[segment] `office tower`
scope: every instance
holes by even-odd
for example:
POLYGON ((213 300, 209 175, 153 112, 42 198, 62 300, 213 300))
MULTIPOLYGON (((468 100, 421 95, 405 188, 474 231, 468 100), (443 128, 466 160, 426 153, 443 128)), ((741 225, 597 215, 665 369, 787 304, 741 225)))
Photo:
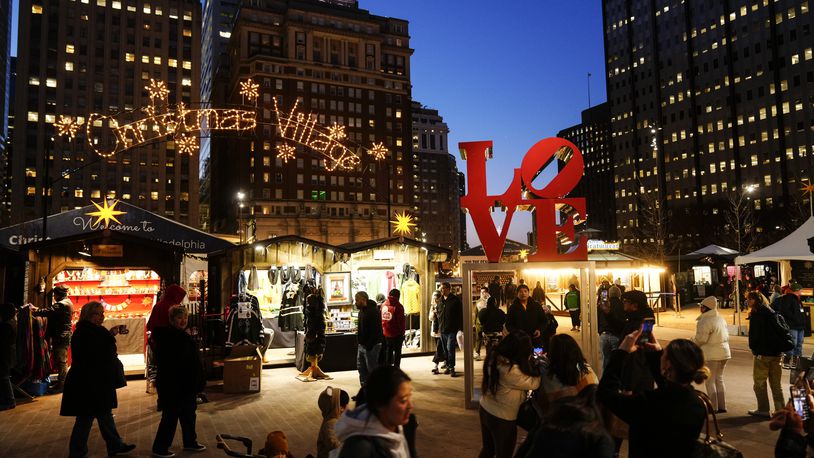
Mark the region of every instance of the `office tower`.
POLYGON ((602 232, 591 234, 592 238, 600 237, 609 240, 615 240, 616 235, 614 187, 613 174, 614 166, 611 148, 610 112, 608 103, 604 103, 582 111, 580 124, 565 129, 559 132, 557 136, 569 140, 577 146, 583 156, 584 162, 584 174, 580 182, 569 195, 579 197, 585 197, 587 202, 587 227, 602 232))
POLYGON ((414 210, 418 218, 418 238, 434 245, 448 248, 455 252, 461 248, 460 218, 454 218, 461 213, 460 205, 459 174, 455 157, 448 153, 447 135, 450 130, 436 109, 426 107, 415 100, 412 104, 412 130, 414 194, 414 210))
MULTIPOLYGON (((610 105, 612 138, 615 168, 616 226, 623 243, 656 242, 653 222, 662 212, 666 227, 663 239, 680 243, 682 250, 695 249, 713 241, 737 249, 736 241, 746 242, 726 217, 739 208, 754 212, 755 222, 754 235, 763 245, 777 239, 808 218, 808 199, 799 191, 812 176, 814 105, 810 89, 814 80, 814 60, 812 56, 812 15, 808 1, 790 0, 685 1, 603 0, 603 9, 608 101, 610 105)), ((744 252, 750 244, 741 243, 744 252)))
MULTIPOLYGON (((19 44, 15 106, 16 110, 13 165, 12 222, 19 222, 42 216, 44 188, 50 189, 46 212, 51 214, 86 205, 105 198, 121 200, 189 225, 198 225, 198 152, 183 153, 172 137, 128 148, 106 158, 93 150, 108 151, 116 141, 112 127, 148 118, 153 93, 147 90, 152 80, 165 82, 168 93, 162 110, 180 103, 188 107, 198 104, 200 65, 200 2, 159 0, 147 3, 124 0, 84 0, 78 1, 22 0, 20 7, 19 44), (59 135, 54 123, 60 123, 64 115, 80 126, 74 139, 59 135), (112 117, 116 120, 93 117, 93 113, 112 117), (89 139, 85 122, 92 124, 89 139)), ((141 133, 155 132, 153 123, 138 126, 141 133)))
POLYGON ((253 134, 237 139, 226 136, 213 138, 211 152, 211 227, 218 232, 237 232, 239 224, 249 240, 294 234, 332 244, 389 237, 395 214, 409 213, 413 206, 413 162, 410 138, 412 133, 409 35, 407 21, 374 15, 351 2, 304 0, 258 0, 242 4, 235 18, 228 51, 228 74, 225 78, 222 103, 256 107, 259 125, 253 134), (358 157, 358 163, 330 160, 330 154, 358 157), (288 127, 277 127, 282 118, 294 120, 288 127), (243 202, 236 198, 242 192, 243 202))

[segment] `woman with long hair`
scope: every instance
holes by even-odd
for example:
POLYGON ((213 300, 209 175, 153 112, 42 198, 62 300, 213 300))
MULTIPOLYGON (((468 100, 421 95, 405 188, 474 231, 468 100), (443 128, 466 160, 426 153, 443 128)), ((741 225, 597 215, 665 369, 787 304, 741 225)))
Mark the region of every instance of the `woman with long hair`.
POLYGON ((544 366, 539 393, 539 398, 545 408, 550 403, 564 397, 577 395, 586 385, 594 385, 598 383, 598 378, 588 363, 575 339, 567 334, 559 334, 551 337, 546 361, 544 366))
POLYGON ((479 408, 482 439, 482 447, 479 458, 509 458, 513 455, 517 438, 516 420, 520 406, 526 398, 528 391, 537 389, 540 385, 540 377, 539 372, 532 362, 533 350, 531 337, 523 331, 516 331, 509 334, 488 354, 484 364, 481 396, 479 408))
POLYGON ((409 458, 413 449, 408 441, 403 427, 408 424, 412 410, 412 386, 410 377, 398 368, 393 366, 381 366, 371 372, 364 387, 365 403, 352 410, 345 411, 335 425, 336 436, 342 443, 341 447, 330 452, 330 458, 362 458, 386 456, 397 458, 409 458))
POLYGON ((637 343, 642 333, 641 328, 625 336, 619 348, 612 353, 611 359, 599 385, 599 400, 617 416, 629 425, 629 458, 654 456, 683 458, 692 455, 707 414, 706 407, 695 392, 693 385, 703 383, 710 375, 705 365, 703 351, 693 342, 686 339, 674 339, 663 350, 653 335, 646 344, 637 343), (658 387, 654 390, 648 390, 631 395, 622 393, 622 375, 623 361, 626 355, 638 351, 643 351, 658 387))

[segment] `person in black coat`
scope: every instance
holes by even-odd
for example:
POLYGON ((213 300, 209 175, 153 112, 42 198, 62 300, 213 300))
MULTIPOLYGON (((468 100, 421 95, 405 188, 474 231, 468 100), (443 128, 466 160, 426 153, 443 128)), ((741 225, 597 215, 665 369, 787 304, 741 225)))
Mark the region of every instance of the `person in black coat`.
POLYGON ((638 330, 625 336, 619 348, 612 352, 611 359, 599 384, 598 399, 611 412, 629 425, 629 458, 660 456, 664 458, 681 458, 692 456, 707 415, 706 407, 695 392, 692 383, 701 384, 710 374, 704 366, 703 351, 694 343, 686 339, 675 339, 663 350, 654 337, 646 349, 637 347, 636 343, 642 332, 638 330), (622 376, 623 363, 628 353, 645 353, 652 374, 659 388, 631 395, 623 393, 622 376))
POLYGON ((785 293, 774 301, 770 306, 784 318, 790 330, 795 346, 788 354, 798 356, 802 356, 802 346, 804 337, 806 317, 800 299, 801 285, 795 282, 791 282, 788 286, 784 288, 785 293))
POLYGON ((769 418, 771 412, 768 397, 767 381, 772 390, 774 410, 779 411, 783 409, 785 400, 781 384, 781 353, 776 350, 777 344, 769 340, 774 334, 771 330, 773 323, 777 318, 774 310, 763 304, 760 293, 753 291, 747 294, 747 304, 750 308, 749 318, 749 334, 748 339, 749 347, 754 356, 753 363, 753 383, 757 404, 757 409, 748 411, 749 415, 765 418, 769 418))
POLYGON ((483 338, 486 344, 486 352, 487 356, 493 347, 500 341, 506 320, 506 315, 499 307, 498 299, 490 297, 487 302, 487 306, 478 312, 478 318, 481 323, 483 338))
POLYGON ((186 331, 188 312, 183 305, 175 305, 169 309, 170 326, 157 328, 153 332, 152 337, 155 341, 159 350, 155 355, 158 369, 157 373, 156 386, 159 395, 162 400, 162 417, 152 446, 153 456, 173 456, 169 449, 173 441, 177 425, 180 421, 184 450, 193 451, 201 451, 207 448, 203 445, 198 443, 195 429, 196 423, 196 397, 205 387, 205 380, 200 353, 193 339, 186 331))
POLYGON ((16 403, 13 388, 10 378, 10 369, 15 366, 16 354, 16 335, 17 331, 16 316, 16 307, 10 303, 0 304, 0 411, 16 408, 16 403))
MULTIPOLYGON (((624 358, 622 383, 625 389, 634 393, 640 393, 644 391, 653 389, 654 380, 643 352, 633 352, 624 358)), ((622 326, 622 336, 638 331, 646 318, 654 318, 654 314, 648 303, 647 298, 644 292, 630 289, 621 295, 624 313, 624 322, 622 326)))
POLYGON ((358 345, 357 354, 357 367, 359 374, 360 384, 364 386, 368 376, 371 372, 379 366, 379 355, 381 351, 383 339, 383 333, 381 323, 381 312, 379 307, 375 301, 371 300, 366 292, 361 291, 356 293, 355 298, 355 303, 359 312, 358 318, 357 341, 358 345))
POLYGON ((517 297, 510 306, 506 318, 506 328, 508 332, 512 332, 521 330, 532 336, 533 346, 546 348, 551 335, 549 328, 550 319, 541 305, 529 297, 529 289, 527 285, 520 285, 517 290, 517 297))
POLYGON ((495 298, 499 307, 502 302, 502 287, 500 281, 500 277, 496 275, 489 284, 488 287, 490 296, 495 298))
POLYGON ((449 374, 453 377, 457 376, 455 369, 456 359, 457 333, 463 330, 463 307, 460 298, 451 292, 451 284, 445 281, 441 286, 442 301, 443 307, 443 317, 440 323, 440 330, 447 358, 447 366, 444 373, 449 374))
POLYGON ((325 333, 326 329, 325 314, 325 306, 320 292, 315 291, 307 296, 304 312, 304 324, 305 334, 304 351, 306 359, 311 365, 299 375, 316 379, 324 379, 329 377, 319 368, 318 363, 324 353, 326 346, 326 340, 325 333))
POLYGON ((92 300, 83 306, 71 342, 72 365, 66 376, 60 411, 60 416, 72 416, 76 417, 70 440, 69 457, 84 457, 88 455, 87 443, 94 418, 98 422, 101 434, 106 443, 108 455, 111 456, 132 451, 136 446, 124 442, 117 431, 112 412, 117 406, 116 389, 125 385, 123 368, 118 358, 115 338, 112 333, 102 326, 105 310, 101 303, 92 300))

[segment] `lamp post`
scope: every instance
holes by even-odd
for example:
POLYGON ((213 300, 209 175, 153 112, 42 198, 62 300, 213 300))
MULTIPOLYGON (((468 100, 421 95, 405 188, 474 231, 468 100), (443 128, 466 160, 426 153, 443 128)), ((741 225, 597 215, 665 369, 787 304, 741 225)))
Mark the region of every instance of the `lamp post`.
POLYGON ((238 229, 239 241, 242 245, 243 241, 242 213, 244 205, 244 200, 246 196, 243 191, 237 191, 236 198, 238 202, 238 229))

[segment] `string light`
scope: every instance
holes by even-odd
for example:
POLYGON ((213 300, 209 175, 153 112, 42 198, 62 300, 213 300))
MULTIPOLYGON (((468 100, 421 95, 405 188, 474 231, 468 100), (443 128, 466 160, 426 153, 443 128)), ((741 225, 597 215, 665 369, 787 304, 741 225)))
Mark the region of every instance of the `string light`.
POLYGON ((340 125, 335 123, 328 128, 329 132, 329 137, 337 141, 340 141, 346 138, 347 136, 345 132, 345 126, 340 125))
POLYGON ((162 101, 166 100, 170 92, 166 85, 167 84, 163 81, 150 78, 150 83, 147 88, 148 94, 151 100, 154 104, 155 99, 162 101))
POLYGON ((185 134, 181 134, 176 141, 176 144, 180 153, 185 153, 191 155, 199 148, 197 137, 193 136, 189 136, 185 134))
POLYGON ((59 120, 55 124, 58 130, 58 136, 67 136, 71 141, 74 140, 79 129, 79 126, 72 117, 64 115, 60 115, 59 120))
POLYGON ((287 144, 282 144, 277 147, 277 158, 282 160, 285 164, 290 160, 295 158, 295 151, 296 151, 295 147, 287 144))
POLYGON ((371 149, 367 152, 377 160, 383 160, 387 156, 389 152, 387 148, 385 147, 383 143, 373 143, 371 149))
POLYGON ((402 213, 395 213, 395 220, 390 221, 393 225, 393 229, 394 233, 401 235, 409 235, 412 231, 412 227, 418 226, 414 222, 414 217, 406 213, 406 211, 402 213))
POLYGON ((251 102, 259 97, 259 84, 253 82, 251 78, 244 82, 240 82, 240 95, 246 98, 251 102))

